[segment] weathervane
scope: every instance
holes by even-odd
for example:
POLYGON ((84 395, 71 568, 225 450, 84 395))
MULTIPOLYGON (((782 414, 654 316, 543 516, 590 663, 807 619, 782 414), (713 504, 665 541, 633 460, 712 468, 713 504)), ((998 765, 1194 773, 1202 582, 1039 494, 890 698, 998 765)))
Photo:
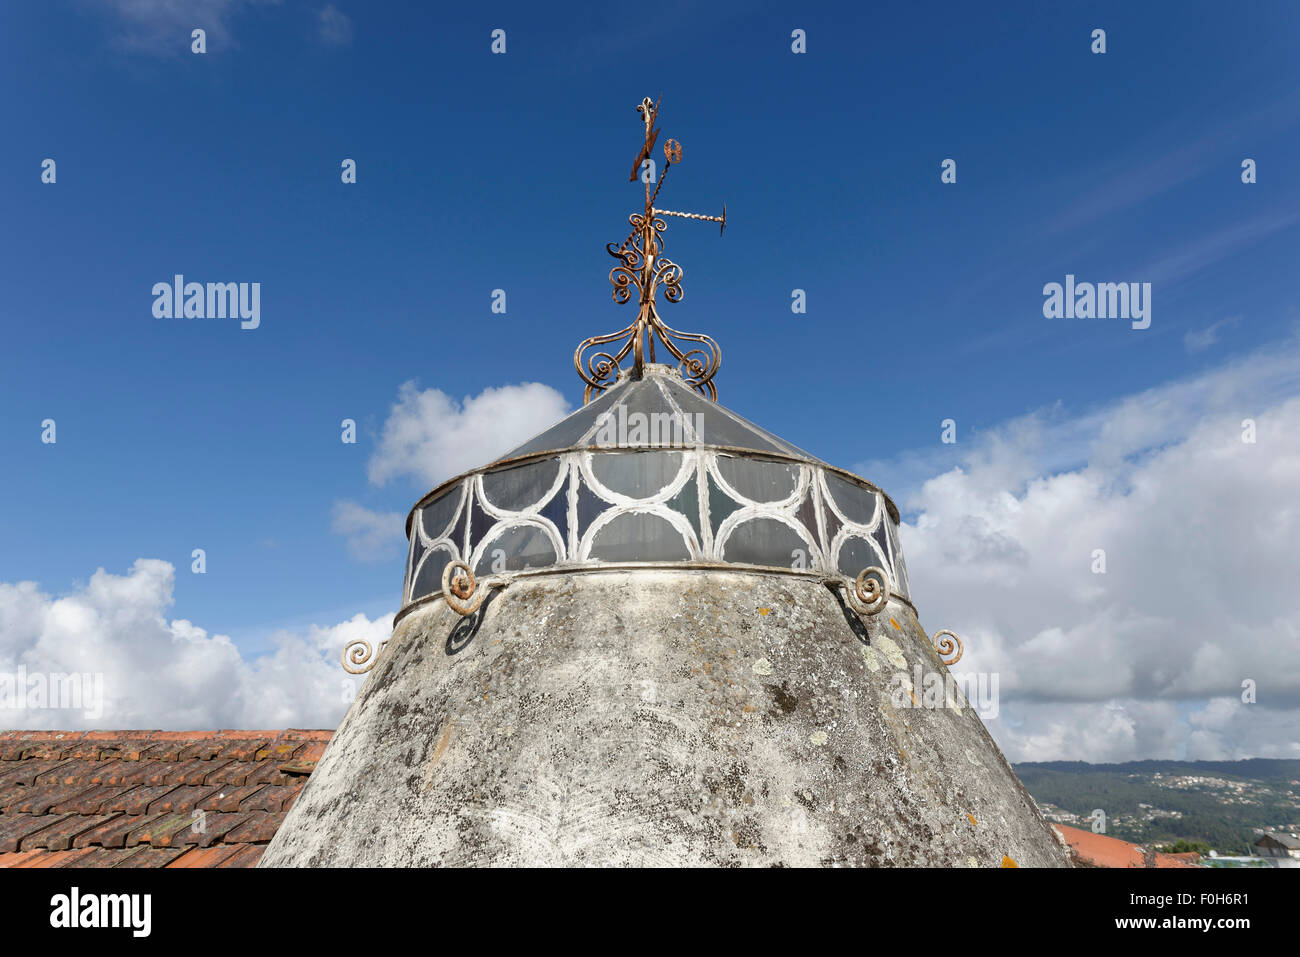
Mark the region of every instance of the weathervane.
MULTIPOLYGON (((584 403, 613 384, 621 372, 620 364, 630 353, 633 357, 633 377, 640 379, 646 361, 655 363, 655 338, 678 361, 683 380, 709 398, 716 399, 716 389, 712 381, 720 365, 720 347, 707 335, 681 332, 668 327, 656 312, 656 292, 661 284, 667 301, 678 302, 684 294, 681 286, 682 268, 662 254, 666 215, 720 223, 720 235, 726 224, 726 206, 720 217, 660 209, 654 205, 670 169, 682 160, 682 146, 671 138, 664 143, 665 166, 652 194, 650 188, 651 176, 645 176, 645 211, 628 216, 632 231, 620 245, 607 244, 607 251, 620 262, 610 272, 613 300, 620 305, 631 301, 633 286, 639 293, 637 319, 619 332, 584 339, 575 352, 575 367, 586 384, 584 403), (582 360, 586 349, 620 341, 622 346, 594 353, 582 360)), ((637 108, 645 127, 644 142, 634 162, 629 182, 635 181, 639 171, 649 158, 660 133, 654 125, 658 115, 658 105, 646 97, 637 108)))

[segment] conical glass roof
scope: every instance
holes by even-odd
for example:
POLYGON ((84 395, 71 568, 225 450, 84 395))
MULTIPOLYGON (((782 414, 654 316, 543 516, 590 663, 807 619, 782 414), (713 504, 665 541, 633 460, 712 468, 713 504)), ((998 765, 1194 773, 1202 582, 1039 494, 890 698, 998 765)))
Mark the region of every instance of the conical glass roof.
POLYGON ((865 480, 830 465, 696 393, 672 366, 648 365, 639 379, 626 374, 586 406, 496 461, 438 486, 417 504, 408 520, 409 552, 404 598, 407 607, 442 593, 444 574, 457 562, 483 579, 617 566, 735 567, 851 580, 873 568, 892 594, 905 599, 909 589, 898 538, 899 513, 883 492, 865 480))
POLYGON ((672 365, 647 365, 641 380, 624 377, 596 399, 552 427, 502 456, 499 461, 545 452, 597 447, 655 447, 705 446, 779 454, 823 466, 824 462, 711 400, 702 397, 686 384, 672 365))

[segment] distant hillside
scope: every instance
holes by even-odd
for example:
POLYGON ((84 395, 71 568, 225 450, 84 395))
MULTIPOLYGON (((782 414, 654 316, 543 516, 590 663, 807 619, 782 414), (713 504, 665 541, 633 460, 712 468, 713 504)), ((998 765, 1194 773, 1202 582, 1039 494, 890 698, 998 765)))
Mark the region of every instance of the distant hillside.
POLYGON ((1182 841, 1203 842, 1223 854, 1248 854, 1260 828, 1294 832, 1300 828, 1300 760, 1252 759, 1237 761, 1140 761, 1106 765, 1077 762, 1021 763, 1014 770, 1049 819, 1089 828, 1093 809, 1102 809, 1106 816, 1106 833, 1132 842, 1162 845, 1182 841))

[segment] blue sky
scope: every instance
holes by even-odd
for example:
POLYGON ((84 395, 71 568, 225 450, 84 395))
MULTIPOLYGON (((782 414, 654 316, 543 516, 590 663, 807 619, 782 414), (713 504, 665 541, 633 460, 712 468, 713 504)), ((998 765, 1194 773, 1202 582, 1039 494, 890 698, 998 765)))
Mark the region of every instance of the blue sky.
MULTIPOLYGON (((661 129, 686 151, 660 205, 729 215, 725 237, 708 225, 671 221, 666 252, 685 267, 685 300, 661 310, 672 326, 711 333, 723 346, 720 401, 831 463, 864 467, 916 517, 922 480, 959 463, 965 447, 939 445, 940 421, 954 417, 964 440, 1051 408, 1076 422, 1152 389, 1276 353, 1295 336, 1300 210, 1300 95, 1295 67, 1300 8, 1290 3, 904 5, 664 4, 633 18, 626 7, 319 3, 206 1, 178 16, 161 4, 47 2, 0 7, 1 150, 0 391, 0 582, 34 581, 52 596, 82 588, 97 568, 124 575, 138 557, 176 566, 173 613, 258 654, 278 631, 395 611, 402 579, 402 547, 360 562, 331 524, 338 501, 402 516, 428 485, 408 475, 374 484, 366 471, 403 382, 461 399, 498 387, 538 381, 582 402, 570 356, 579 339, 626 325, 630 308, 611 303, 605 242, 622 240, 640 192, 626 177, 641 135, 636 103, 662 94, 661 129), (1044 319, 1042 286, 1070 273, 1082 280, 1152 282, 1152 325, 1044 319), (193 281, 260 281, 262 324, 153 318, 151 286, 180 272, 193 281), (189 53, 191 27, 208 29, 208 53, 189 53), (190 551, 206 549, 207 574, 189 574, 190 551), (360 425, 355 446, 338 441, 344 417, 360 425), (490 54, 490 31, 507 30, 507 54, 490 54), (791 314, 793 288, 807 290, 808 314, 791 314), (357 160, 357 184, 340 183, 342 159, 357 160), (491 314, 492 289, 507 290, 507 314, 491 314), (39 441, 44 418, 57 420, 57 445, 39 441), (1258 162, 1258 184, 1241 183, 1243 158, 1258 162), (1090 53, 1091 30, 1106 29, 1107 53, 1090 53), (939 182, 944 158, 957 160, 957 183, 939 182), (791 53, 792 29, 807 31, 807 54, 791 53), (40 162, 57 161, 57 184, 42 184, 40 162)), ((1047 441, 1056 470, 1081 465, 1085 455, 1047 441)))

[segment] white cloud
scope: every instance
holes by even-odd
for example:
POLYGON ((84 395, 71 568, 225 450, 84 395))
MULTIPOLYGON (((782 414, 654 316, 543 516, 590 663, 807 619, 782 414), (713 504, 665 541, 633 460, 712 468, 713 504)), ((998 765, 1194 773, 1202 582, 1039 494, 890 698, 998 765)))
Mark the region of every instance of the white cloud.
POLYGON ((322 43, 332 46, 344 46, 350 43, 352 38, 352 24, 349 17, 332 4, 328 4, 319 12, 317 20, 318 36, 322 43))
MULTIPOLYGON (((966 653, 957 670, 998 672, 1003 714, 991 727, 1013 760, 1120 760, 1143 757, 1300 755, 1300 591, 1292 583, 1300 561, 1300 351, 1291 343, 1188 380, 1169 384, 1071 419, 1059 408, 1025 417, 967 440, 958 465, 929 478, 904 497, 904 545, 915 599, 929 631, 950 627, 966 638, 966 653), (1210 700, 1232 703, 1230 721, 1185 715, 1210 700), (1258 682, 1258 704, 1239 702, 1244 679, 1258 682), (1256 420, 1256 443, 1243 443, 1243 418, 1256 420), (1096 549, 1105 550, 1106 574, 1092 573, 1096 549), (1042 468, 1063 458, 1078 459, 1070 468, 1042 468)), ((927 459, 923 452, 907 458, 910 468, 927 459)))
POLYGON ((409 476, 427 488, 455 475, 486 464, 562 419, 571 411, 564 397, 555 389, 537 382, 486 389, 477 397, 467 397, 459 403, 438 389, 418 390, 413 381, 401 385, 398 398, 384 424, 378 446, 369 463, 369 480, 380 485, 397 476, 409 476))
POLYGON ((1118 699, 1095 703, 1019 703, 986 724, 1011 761, 1080 760, 1101 763, 1159 758, 1194 760, 1234 760, 1249 757, 1300 759, 1300 709, 1244 705, 1238 697, 1211 698, 1190 711, 1171 701, 1118 699))
POLYGON ((273 637, 274 652, 246 660, 228 636, 214 635, 184 619, 168 620, 165 614, 173 602, 174 568, 169 562, 139 558, 126 575, 112 575, 100 568, 85 586, 59 599, 42 593, 32 581, 0 585, 0 674, 12 683, 20 671, 28 677, 78 673, 102 675, 102 703, 96 706, 84 701, 80 710, 18 707, 11 696, 0 702, 0 725, 17 728, 192 729, 313 727, 334 728, 348 708, 347 689, 356 685, 338 663, 345 643, 361 637, 376 645, 390 636, 392 615, 369 621, 363 614, 329 627, 312 626, 305 634, 279 633, 273 637))
POLYGON ((1242 319, 1242 315, 1235 315, 1215 322, 1203 329, 1188 331, 1184 337, 1184 345, 1189 353, 1201 352, 1220 342, 1221 331, 1237 323, 1242 319))
POLYGON ((112 41, 117 48, 127 53, 141 53, 159 56, 176 56, 190 53, 192 31, 197 28, 205 29, 208 51, 218 50, 231 44, 230 21, 240 9, 258 5, 275 4, 280 0, 110 0, 97 8, 109 14, 114 21, 112 41))
POLYGON ((404 535, 405 516, 399 512, 379 513, 351 501, 339 501, 334 504, 332 531, 346 537, 350 554, 359 561, 368 562, 403 556, 406 543, 404 535))
POLYGON ((983 430, 967 419, 957 419, 957 444, 945 446, 939 442, 940 431, 936 422, 933 444, 891 457, 860 462, 852 469, 894 494, 900 505, 905 505, 925 481, 958 466, 969 472, 976 468, 982 481, 1014 482, 1016 492, 1034 478, 1102 464, 1109 466, 1151 452, 1187 436, 1197 424, 1214 415, 1236 415, 1239 421, 1300 393, 1300 340, 1286 342, 1222 365, 1191 378, 1170 382, 1071 416, 1060 403, 983 430))
MULTIPOLYGON (((413 381, 402 384, 368 464, 369 481, 380 486, 397 477, 410 477, 424 491, 459 473, 483 466, 564 418, 571 411, 564 397, 555 389, 535 382, 485 389, 481 394, 458 401, 437 389, 419 390, 413 381)), ((339 501, 334 504, 333 531, 347 538, 349 553, 359 561, 378 561, 401 556, 405 550, 404 531, 405 512, 376 512, 352 501, 339 501)))

